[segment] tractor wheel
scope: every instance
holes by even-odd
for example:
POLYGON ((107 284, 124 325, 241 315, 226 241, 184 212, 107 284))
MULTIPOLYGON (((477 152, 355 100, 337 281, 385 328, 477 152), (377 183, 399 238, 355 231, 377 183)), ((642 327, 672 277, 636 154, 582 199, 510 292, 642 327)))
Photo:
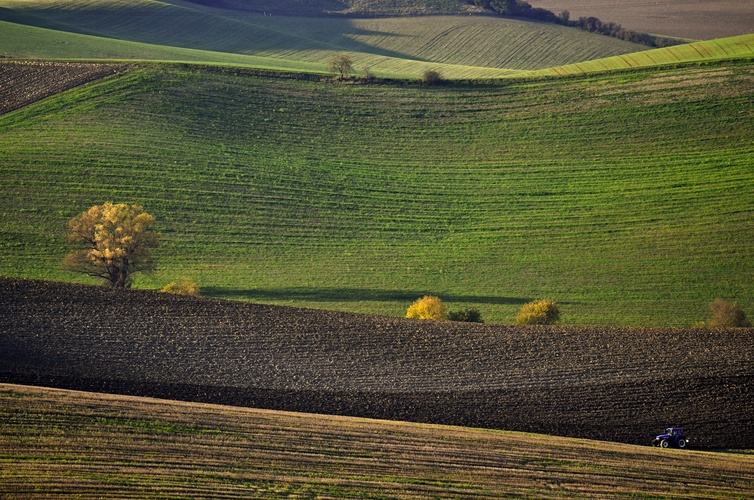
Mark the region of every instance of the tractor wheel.
POLYGON ((664 448, 668 448, 670 444, 668 441, 668 440, 663 439, 660 444, 661 447, 664 448))
POLYGON ((685 448, 687 443, 685 439, 681 438, 677 441, 677 446, 682 449, 685 448))

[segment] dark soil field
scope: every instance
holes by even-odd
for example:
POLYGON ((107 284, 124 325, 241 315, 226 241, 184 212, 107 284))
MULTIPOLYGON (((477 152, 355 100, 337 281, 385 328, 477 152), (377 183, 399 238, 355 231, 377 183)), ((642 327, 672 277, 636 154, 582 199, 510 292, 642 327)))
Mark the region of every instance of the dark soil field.
POLYGON ((656 432, 669 425, 682 425, 696 448, 754 448, 754 331, 750 329, 711 330, 586 327, 530 327, 434 322, 279 307, 138 291, 124 291, 88 286, 0 278, 0 381, 251 407, 525 431, 647 445, 656 432))
POLYGON ((124 65, 96 63, 48 62, 13 61, 0 62, 0 114, 6 113, 66 90, 104 77, 118 72, 124 69, 124 65))

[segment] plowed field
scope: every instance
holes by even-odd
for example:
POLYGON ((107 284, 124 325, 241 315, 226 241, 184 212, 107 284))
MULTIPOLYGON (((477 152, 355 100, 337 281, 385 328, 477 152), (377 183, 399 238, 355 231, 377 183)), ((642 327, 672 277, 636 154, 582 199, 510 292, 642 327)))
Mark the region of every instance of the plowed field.
POLYGON ((607 2, 603 0, 530 0, 532 6, 545 8, 557 13, 567 9, 573 18, 595 16, 606 22, 615 22, 627 29, 644 32, 694 39, 712 39, 751 33, 754 25, 754 5, 751 1, 731 0, 673 0, 657 1, 607 2))
POLYGON ((750 329, 715 330, 584 327, 523 327, 430 322, 175 296, 145 291, 123 291, 50 282, 0 279, 0 381, 256 407, 516 430, 644 444, 665 425, 683 425, 695 447, 754 448, 754 332, 750 329))
POLYGON ((83 84, 115 73, 124 69, 125 65, 93 63, 54 62, 7 61, 0 63, 0 114, 6 113, 58 93, 83 84))

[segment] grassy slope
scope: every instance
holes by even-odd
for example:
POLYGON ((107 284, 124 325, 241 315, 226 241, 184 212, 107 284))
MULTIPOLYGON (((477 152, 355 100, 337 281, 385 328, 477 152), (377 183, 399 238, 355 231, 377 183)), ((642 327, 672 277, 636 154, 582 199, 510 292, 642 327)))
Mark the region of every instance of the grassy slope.
POLYGON ((598 59, 523 73, 522 76, 559 76, 646 67, 658 66, 694 62, 706 62, 723 59, 754 58, 754 34, 750 34, 722 39, 693 43, 617 56, 602 59, 598 59))
POLYGON ((140 286, 158 287, 183 275, 191 275, 212 295, 399 315, 418 294, 437 293, 452 305, 475 304, 489 322, 512 322, 522 301, 547 295, 563 303, 566 323, 684 325, 706 318, 706 304, 716 296, 738 301, 752 314, 752 214, 752 65, 739 63, 558 81, 533 81, 494 87, 345 86, 188 69, 148 68, 75 90, 0 118, 0 176, 3 183, 0 274, 70 279, 58 266, 65 252, 65 221, 92 204, 109 200, 141 203, 159 219, 164 235, 157 276, 141 280, 140 286))
POLYGON ((246 55, 181 48, 110 39, 0 21, 0 52, 3 56, 23 59, 108 60, 135 60, 195 62, 279 70, 279 71, 326 72, 322 64, 246 55))
MULTIPOLYGON (((419 77, 425 68, 438 68, 448 78, 497 77, 520 70, 537 69, 642 50, 642 46, 558 26, 487 17, 432 17, 375 19, 303 18, 274 16, 207 8, 190 4, 169 4, 147 0, 133 3, 111 0, 67 2, 64 6, 45 1, 23 2, 3 0, 0 18, 22 24, 161 46, 191 48, 229 54, 205 54, 209 61, 230 57, 231 53, 276 58, 282 66, 289 67, 297 62, 316 64, 322 69, 328 57, 339 50, 351 53, 358 71, 368 66, 374 74, 419 77)), ((115 45, 111 42, 103 50, 95 49, 95 54, 113 50, 118 58, 168 58, 172 53, 177 60, 196 60, 197 53, 182 54, 172 49, 155 46, 156 56, 150 56, 143 46, 115 45)), ((12 55, 43 57, 70 57, 70 48, 61 45, 11 43, 16 48, 0 45, 3 51, 12 55)))
POLYGON ((754 459, 751 455, 667 450, 527 434, 246 409, 0 384, 0 495, 72 495, 83 498, 126 496, 130 498, 159 498, 172 496, 289 498, 293 495, 347 498, 498 498, 509 495, 546 498, 642 496, 725 498, 754 495, 754 459), (673 471, 674 481, 657 480, 657 470, 673 471))

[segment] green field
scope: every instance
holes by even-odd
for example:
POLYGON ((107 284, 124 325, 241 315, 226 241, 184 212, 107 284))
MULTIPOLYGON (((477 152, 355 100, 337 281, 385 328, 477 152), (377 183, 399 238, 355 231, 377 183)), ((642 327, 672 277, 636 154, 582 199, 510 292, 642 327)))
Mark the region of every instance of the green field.
POLYGON ((169 3, 146 0, 131 2, 117 0, 75 1, 62 4, 45 0, 31 1, 0 0, 0 21, 6 21, 0 34, 0 55, 29 58, 147 59, 246 65, 304 71, 325 71, 325 62, 334 53, 344 51, 352 56, 357 74, 367 67, 377 76, 419 78, 426 69, 437 69, 447 78, 495 78, 526 70, 534 70, 639 51, 646 47, 561 26, 494 17, 468 16, 436 16, 370 19, 318 18, 274 16, 209 8, 182 2, 169 3))
POLYGON ((754 176, 752 161, 754 66, 743 61, 565 79, 511 81, 500 85, 455 85, 430 88, 407 84, 341 85, 303 79, 263 77, 237 70, 149 65, 63 93, 0 118, 0 275, 75 280, 61 269, 67 220, 92 205, 106 201, 140 203, 160 221, 164 244, 158 255, 158 274, 138 280, 138 287, 158 288, 183 276, 193 277, 209 295, 400 316, 417 296, 437 293, 453 308, 473 304, 488 322, 512 323, 521 302, 545 296, 561 302, 566 324, 645 325, 690 325, 707 317, 706 304, 717 296, 739 303, 752 316, 754 176))
POLYGON ((727 38, 686 44, 599 59, 527 72, 523 72, 520 76, 560 76, 647 67, 665 66, 674 64, 696 62, 709 62, 714 60, 743 58, 751 60, 754 56, 754 34, 749 34, 727 38))
POLYGON ((548 498, 743 498, 754 494, 754 458, 751 454, 673 450, 519 433, 248 409, 0 384, 0 497, 151 498, 201 497, 206 498, 501 498, 505 497, 548 498), (672 480, 661 477, 672 473, 672 480))

